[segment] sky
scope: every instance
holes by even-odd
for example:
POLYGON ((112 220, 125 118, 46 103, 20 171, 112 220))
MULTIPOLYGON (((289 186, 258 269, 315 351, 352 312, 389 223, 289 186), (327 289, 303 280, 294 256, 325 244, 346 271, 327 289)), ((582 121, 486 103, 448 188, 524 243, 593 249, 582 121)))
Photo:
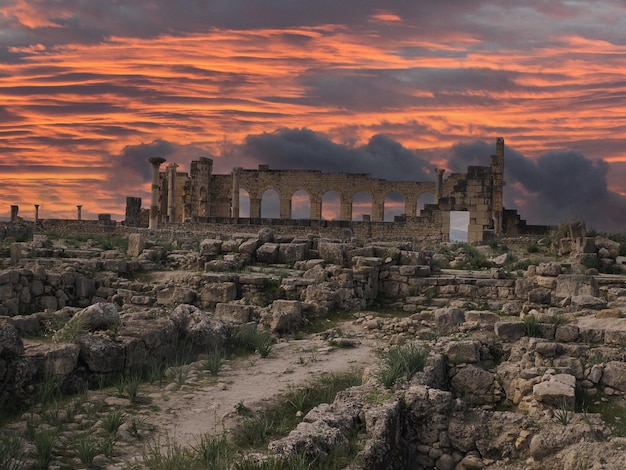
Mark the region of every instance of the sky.
POLYGON ((151 172, 147 157, 160 156, 188 171, 189 162, 204 155, 214 159, 214 173, 229 174, 233 167, 255 168, 261 163, 276 169, 311 169, 365 173, 391 180, 432 181, 435 166, 450 173, 464 171, 468 165, 487 165, 497 137, 505 137, 505 207, 516 210, 531 224, 556 224, 580 218, 597 230, 626 232, 626 3, 621 0, 535 0, 527 3, 516 0, 386 0, 264 0, 136 0, 0 0, 0 218, 8 218, 11 204, 20 205, 20 217, 34 219, 34 204, 39 204, 41 218, 75 218, 77 204, 81 204, 83 219, 107 213, 123 221, 126 196, 141 197, 148 208, 151 172))

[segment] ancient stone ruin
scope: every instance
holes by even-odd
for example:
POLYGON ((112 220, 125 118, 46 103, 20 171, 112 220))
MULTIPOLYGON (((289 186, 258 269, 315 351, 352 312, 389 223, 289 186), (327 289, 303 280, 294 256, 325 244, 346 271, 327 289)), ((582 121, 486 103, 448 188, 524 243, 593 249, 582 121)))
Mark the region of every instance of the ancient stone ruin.
MULTIPOLYGON (((297 344, 302 327, 331 321, 340 312, 351 314, 341 324, 312 335, 320 346, 309 356, 338 354, 342 347, 361 348, 365 343, 379 349, 382 357, 364 370, 362 384, 339 393, 335 399, 302 413, 296 426, 251 455, 259 462, 275 459, 290 463, 300 458, 323 465, 339 455, 349 469, 504 469, 587 468, 620 469, 626 467, 626 274, 626 249, 618 242, 568 229, 555 240, 544 237, 508 237, 486 246, 450 243, 421 245, 405 242, 347 237, 284 235, 267 226, 257 232, 196 231, 164 224, 157 230, 117 226, 115 235, 54 239, 39 233, 32 241, 3 243, 0 258, 0 397, 3 409, 22 410, 0 430, 0 436, 19 435, 20 459, 33 466, 39 457, 35 437, 45 430, 59 430, 57 449, 50 458, 59 469, 81 464, 77 441, 85 427, 103 447, 102 423, 117 405, 128 414, 141 407, 128 380, 139 370, 148 382, 154 364, 167 364, 190 344, 195 354, 207 355, 245 332, 266 332, 282 345, 297 344), (51 382, 65 393, 90 393, 89 402, 105 407, 90 419, 86 409, 60 417, 48 398, 51 382), (388 354, 397 349, 403 358, 418 350, 425 360, 419 368, 387 379, 388 354), (116 377, 126 378, 119 387, 125 395, 114 395, 116 377)), ((181 393, 202 409, 220 389, 211 380, 201 382, 201 361, 167 369, 163 383, 137 385, 150 399, 181 393), (181 386, 182 373, 195 377, 181 386)), ((117 451, 98 447, 98 467, 112 469, 129 463, 141 467, 148 457, 136 429, 138 421, 130 421, 113 436, 117 451)), ((235 401, 222 419, 246 420, 232 409, 246 410, 235 401)), ((158 407, 152 402, 145 420, 155 419, 158 407)), ((291 367, 306 367, 293 357, 291 367)))
MULTIPOLYGON (((213 175, 213 161, 208 157, 192 162, 190 173, 178 172, 176 163, 169 164, 162 173, 158 170, 165 160, 157 157, 150 159, 153 171, 150 217, 150 229, 164 223, 173 224, 207 222, 213 224, 268 224, 267 217, 261 213, 262 199, 267 191, 274 190, 278 194, 280 219, 275 221, 274 225, 285 226, 319 224, 322 219, 322 202, 324 194, 330 191, 338 192, 340 202, 340 211, 338 221, 342 227, 351 227, 358 236, 379 237, 406 240, 416 238, 437 241, 448 241, 451 211, 469 211, 468 242, 480 242, 490 237, 516 233, 546 233, 546 227, 528 226, 518 217, 517 212, 503 208, 504 138, 497 138, 495 151, 490 167, 470 166, 466 173, 454 173, 444 180, 444 170, 435 170, 435 182, 390 181, 374 178, 367 174, 337 173, 326 173, 316 170, 272 170, 266 165, 259 165, 258 170, 236 168, 228 175, 213 175), (385 199, 390 193, 400 193, 404 202, 404 215, 392 223, 384 223, 385 199), (361 222, 353 221, 353 200, 358 193, 367 193, 371 202, 371 217, 361 222), (307 194, 310 205, 310 213, 306 221, 292 219, 292 206, 294 194, 302 191, 307 194), (240 213, 240 193, 243 189, 249 196, 249 216, 242 220, 240 213), (430 194, 435 201, 418 211, 420 197, 430 194)), ((137 226, 137 217, 127 218, 127 225, 137 226)), ((126 213, 133 212, 130 205, 126 213)), ((136 201, 128 201, 134 207, 136 201)))

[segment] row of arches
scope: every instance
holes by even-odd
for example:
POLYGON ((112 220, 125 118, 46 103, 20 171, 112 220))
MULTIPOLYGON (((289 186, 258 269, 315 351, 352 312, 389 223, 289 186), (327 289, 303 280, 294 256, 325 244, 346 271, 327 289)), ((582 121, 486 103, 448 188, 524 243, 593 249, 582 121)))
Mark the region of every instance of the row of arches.
MULTIPOLYGON (((406 214, 404 197, 398 192, 391 192, 385 196, 383 208, 384 221, 389 222, 393 221, 395 216, 404 214, 412 216, 418 216, 425 205, 434 203, 434 193, 424 193, 417 200, 416 214, 406 214)), ((371 195, 366 191, 356 192, 352 199, 350 220, 357 221, 371 219, 373 212, 373 203, 371 195)), ((291 196, 291 219, 311 219, 311 203, 309 194, 303 190, 298 190, 291 196)), ((321 214, 323 220, 340 220, 341 200, 339 194, 335 191, 329 190, 322 196, 322 209, 321 214)), ((261 200, 261 218, 280 218, 280 198, 277 190, 269 189, 263 193, 261 200)), ((250 197, 247 190, 239 189, 239 217, 246 218, 250 217, 250 197)))

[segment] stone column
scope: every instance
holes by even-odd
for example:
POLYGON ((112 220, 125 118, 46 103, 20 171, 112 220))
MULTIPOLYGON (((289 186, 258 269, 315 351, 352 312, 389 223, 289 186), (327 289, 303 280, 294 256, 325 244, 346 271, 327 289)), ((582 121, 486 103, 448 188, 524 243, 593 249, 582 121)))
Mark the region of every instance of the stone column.
POLYGON ((340 204, 340 215, 339 220, 344 221, 351 221, 352 217, 352 202, 350 201, 341 201, 340 204))
POLYGON ((151 229, 158 229, 158 216, 159 208, 158 210, 159 186, 159 169, 160 165, 166 161, 164 158, 158 157, 152 157, 147 160, 151 163, 153 168, 152 177, 152 188, 150 212, 149 227, 151 229))
POLYGON ((290 219, 292 210, 292 201, 290 195, 280 195, 279 202, 280 205, 279 210, 279 215, 280 219, 290 219))
POLYGON ((443 183, 443 175, 445 171, 445 169, 440 169, 436 168, 435 171, 436 176, 435 187, 435 195, 434 193, 435 204, 438 204, 441 197, 441 191, 443 183))
POLYGON ((11 212, 10 221, 12 222, 16 222, 18 221, 18 217, 19 207, 18 205, 11 205, 11 212))
POLYGON ((250 217, 251 219, 256 218, 260 218, 261 216, 261 203, 262 199, 258 197, 254 197, 250 194, 250 217))
POLYGON ((168 180, 168 223, 176 223, 176 177, 178 164, 173 163, 167 166, 168 180))
POLYGON ((38 223, 39 221, 39 204, 36 204, 34 205, 35 209, 35 223, 38 223))
POLYGON ((82 205, 77 205, 77 220, 80 221, 82 220, 82 205))
POLYGON ((375 222, 383 222, 384 220, 384 199, 382 200, 374 200, 372 203, 372 221, 375 222))
POLYGON ((501 235, 503 231, 503 189, 504 183, 503 179, 504 173, 504 139, 500 136, 496 141, 496 154, 492 156, 491 172, 492 174, 492 215, 494 231, 496 235, 501 235))
POLYGON ((240 199, 239 195, 240 187, 240 172, 241 168, 238 167, 233 169, 232 174, 232 183, 231 206, 231 217, 235 218, 239 218, 240 212, 240 199))
POLYGON ((310 201, 310 220, 322 220, 322 198, 317 194, 312 194, 310 201))

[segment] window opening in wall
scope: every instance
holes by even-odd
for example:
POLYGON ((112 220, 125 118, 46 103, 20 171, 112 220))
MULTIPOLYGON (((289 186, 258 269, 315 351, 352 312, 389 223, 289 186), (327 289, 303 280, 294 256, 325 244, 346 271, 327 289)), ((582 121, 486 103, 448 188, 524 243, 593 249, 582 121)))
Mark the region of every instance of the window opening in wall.
POLYGON ((295 192, 292 196, 291 203, 291 219, 311 219, 310 204, 310 198, 308 193, 304 190, 300 190, 295 192))
POLYGON ((468 242, 469 211, 450 211, 450 221, 449 240, 459 242, 468 242))
POLYGON ((372 200, 371 196, 368 192, 364 191, 360 191, 355 194, 352 200, 352 221, 364 221, 364 216, 371 219, 372 213, 372 200))
POLYGON ((322 202, 322 219, 327 220, 339 220, 340 216, 340 199, 339 194, 335 191, 328 191, 323 195, 322 202))
POLYGON ((280 201, 278 193, 274 189, 270 189, 265 191, 262 197, 261 206, 261 218, 273 218, 277 219, 280 218, 280 201))
POLYGON ((401 215, 405 214, 405 202, 403 197, 401 193, 397 192, 391 192, 385 197, 384 202, 384 222, 393 222, 395 217, 401 215))

